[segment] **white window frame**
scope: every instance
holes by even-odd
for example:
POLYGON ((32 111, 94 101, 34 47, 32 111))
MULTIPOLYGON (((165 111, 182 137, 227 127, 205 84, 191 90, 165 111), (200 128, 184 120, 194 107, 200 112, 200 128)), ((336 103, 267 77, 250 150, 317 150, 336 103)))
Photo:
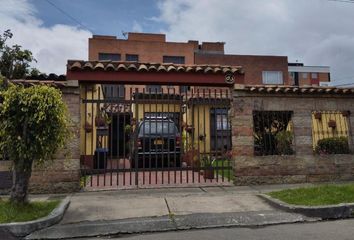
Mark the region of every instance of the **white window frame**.
POLYGON ((283 76, 283 72, 281 71, 263 71, 262 74, 262 80, 263 84, 281 85, 284 84, 283 76))

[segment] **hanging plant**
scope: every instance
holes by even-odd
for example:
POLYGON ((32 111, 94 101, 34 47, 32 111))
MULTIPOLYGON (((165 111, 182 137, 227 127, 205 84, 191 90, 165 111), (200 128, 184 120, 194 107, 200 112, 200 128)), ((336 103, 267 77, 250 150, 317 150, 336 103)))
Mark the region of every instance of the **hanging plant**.
POLYGON ((336 121, 334 120, 330 120, 328 123, 328 127, 332 128, 336 128, 336 121))
POLYGON ((92 132, 93 126, 92 128, 92 124, 90 124, 90 123, 86 121, 85 126, 84 124, 84 128, 87 133, 92 132))
POLYGON ((321 112, 318 112, 314 113, 315 120, 316 119, 321 120, 322 117, 322 113, 321 112))
POLYGON ((342 116, 345 117, 349 117, 350 113, 350 111, 342 111, 342 116))

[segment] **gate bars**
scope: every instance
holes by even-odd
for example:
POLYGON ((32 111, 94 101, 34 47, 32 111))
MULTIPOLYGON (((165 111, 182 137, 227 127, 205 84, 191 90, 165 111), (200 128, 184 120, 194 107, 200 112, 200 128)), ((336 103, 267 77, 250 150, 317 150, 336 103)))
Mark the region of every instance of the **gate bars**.
POLYGON ((231 127, 229 114, 231 98, 228 88, 211 88, 195 86, 167 86, 149 85, 145 86, 135 85, 82 84, 80 88, 81 93, 81 154, 82 184, 86 189, 107 187, 116 188, 145 187, 178 186, 227 184, 232 181, 233 177, 231 162, 231 127))

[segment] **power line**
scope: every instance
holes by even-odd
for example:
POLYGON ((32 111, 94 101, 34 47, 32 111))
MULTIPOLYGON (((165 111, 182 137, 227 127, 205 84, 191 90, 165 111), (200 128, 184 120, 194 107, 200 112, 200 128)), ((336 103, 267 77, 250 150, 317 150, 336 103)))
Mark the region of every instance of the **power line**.
POLYGON ((93 34, 93 31, 88 27, 83 24, 78 20, 71 15, 65 11, 49 0, 46 0, 46 2, 47 2, 63 14, 69 18, 73 21, 78 24, 82 27, 92 32, 93 34))
POLYGON ((354 0, 327 0, 330 1, 337 2, 350 3, 354 3, 354 0))

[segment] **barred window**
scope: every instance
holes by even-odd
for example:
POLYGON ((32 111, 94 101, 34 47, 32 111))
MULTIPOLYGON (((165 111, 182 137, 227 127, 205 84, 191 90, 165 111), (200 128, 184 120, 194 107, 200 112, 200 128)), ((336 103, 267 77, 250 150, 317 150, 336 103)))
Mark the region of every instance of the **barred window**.
POLYGON ((256 156, 269 155, 289 155, 294 154, 293 145, 293 136, 292 111, 253 111, 254 133, 254 153, 256 156))
POLYGON ((313 145, 313 149, 315 149, 317 145, 319 140, 327 138, 342 137, 349 138, 349 119, 350 111, 312 111, 312 127, 313 145))

